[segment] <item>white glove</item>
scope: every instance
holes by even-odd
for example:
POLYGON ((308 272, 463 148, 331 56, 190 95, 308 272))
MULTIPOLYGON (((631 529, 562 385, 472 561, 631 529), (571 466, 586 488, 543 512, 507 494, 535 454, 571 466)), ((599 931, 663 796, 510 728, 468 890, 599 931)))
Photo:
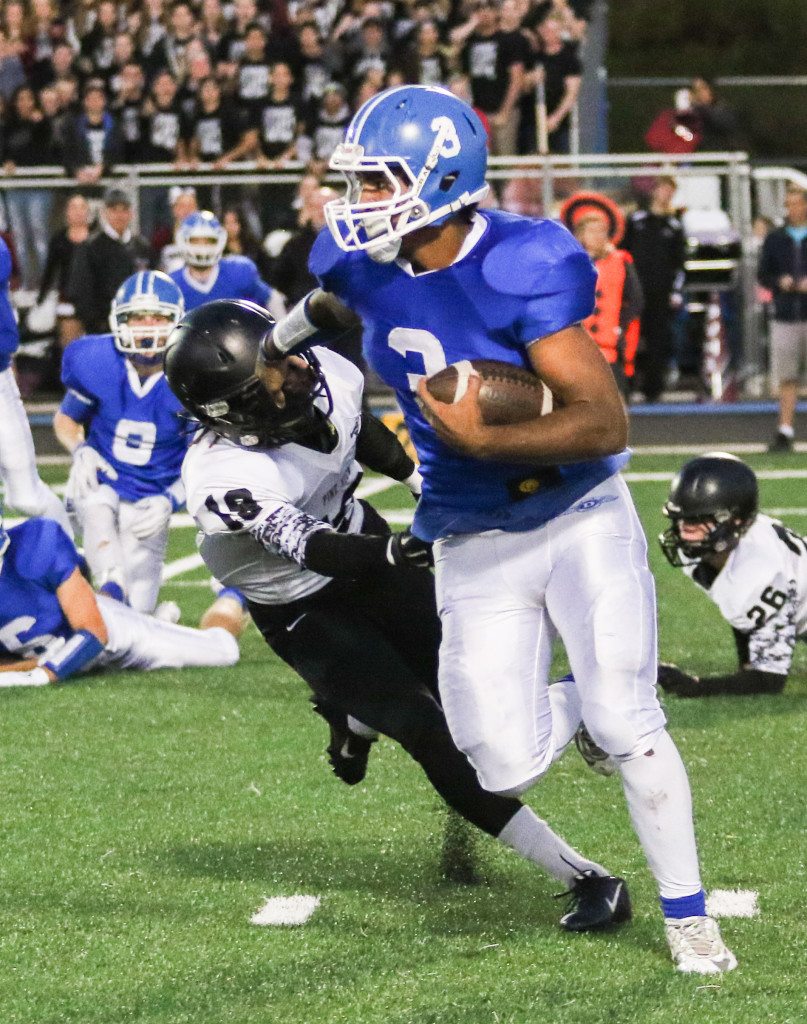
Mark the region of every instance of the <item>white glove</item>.
POLYGON ((66 491, 75 501, 81 501, 87 497, 90 492, 97 489, 99 485, 98 473, 103 472, 109 479, 117 480, 118 475, 115 470, 101 454, 87 444, 82 443, 73 451, 73 463, 66 491))
POLYGON ((37 668, 26 671, 14 671, 0 672, 0 687, 31 686, 41 686, 49 684, 51 681, 47 672, 42 668, 37 668))
POLYGON ((140 541, 149 538, 160 532, 169 522, 172 512, 172 502, 166 495, 154 495, 143 498, 136 502, 134 506, 136 513, 130 524, 131 533, 140 541))

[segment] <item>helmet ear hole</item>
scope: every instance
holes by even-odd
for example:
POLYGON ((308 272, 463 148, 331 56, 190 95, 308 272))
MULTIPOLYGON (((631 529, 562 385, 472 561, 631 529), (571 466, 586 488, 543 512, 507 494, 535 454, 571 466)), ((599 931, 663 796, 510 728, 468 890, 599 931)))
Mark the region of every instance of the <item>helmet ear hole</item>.
POLYGON ((439 189, 444 192, 449 192, 459 177, 459 171, 453 171, 443 177, 439 185, 439 189))

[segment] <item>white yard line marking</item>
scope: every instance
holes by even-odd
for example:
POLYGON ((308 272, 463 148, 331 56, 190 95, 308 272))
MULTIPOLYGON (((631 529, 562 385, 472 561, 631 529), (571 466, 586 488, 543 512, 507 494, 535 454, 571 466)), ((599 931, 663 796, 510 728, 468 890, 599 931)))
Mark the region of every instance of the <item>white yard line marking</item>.
POLYGON ((257 925, 284 926, 304 924, 319 906, 321 902, 321 896, 303 895, 296 895, 288 897, 272 897, 251 917, 251 923, 257 925))
POLYGON ((162 573, 162 581, 165 582, 172 579, 176 576, 189 572, 204 565, 203 559, 200 554, 194 553, 164 565, 162 573))
POLYGON ((728 890, 716 889, 707 894, 706 909, 708 915, 719 918, 750 918, 759 916, 758 897, 758 892, 753 890, 728 890))

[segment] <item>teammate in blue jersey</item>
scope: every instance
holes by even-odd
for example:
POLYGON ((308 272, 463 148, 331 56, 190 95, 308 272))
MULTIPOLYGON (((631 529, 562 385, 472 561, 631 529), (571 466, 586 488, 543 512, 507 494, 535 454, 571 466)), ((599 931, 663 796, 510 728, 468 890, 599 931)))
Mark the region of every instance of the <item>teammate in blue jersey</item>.
POLYGON ((97 587, 125 600, 139 611, 152 612, 156 606, 171 514, 185 502, 179 471, 192 433, 189 423, 163 376, 163 360, 168 334, 183 315, 182 295, 173 280, 158 271, 143 271, 125 280, 114 298, 110 318, 112 333, 78 338, 64 352, 61 377, 67 391, 53 424, 57 437, 74 458, 65 494, 83 534, 84 550, 97 587))
POLYGON ((87 566, 64 530, 50 519, 32 518, 6 531, 0 511, 0 688, 43 685, 63 681, 89 668, 134 669, 177 668, 194 665, 225 666, 235 664, 239 659, 238 638, 244 627, 243 600, 236 590, 223 591, 203 616, 198 630, 162 621, 143 614, 107 596, 95 594, 86 578, 87 566))
POLYGON ((11 255, 5 242, 0 237, 0 478, 3 484, 6 503, 27 515, 44 515, 59 521, 66 530, 72 530, 63 506, 57 495, 46 486, 38 476, 34 444, 29 423, 14 375, 12 361, 19 344, 19 334, 9 292, 9 281, 12 269, 11 255))
MULTIPOLYGON (((473 110, 443 89, 404 85, 374 96, 357 111, 330 163, 347 178, 347 193, 325 207, 327 226, 313 248, 309 264, 325 289, 362 318, 366 359, 397 394, 421 462, 423 494, 412 529, 419 538, 433 541, 442 634, 439 687, 450 729, 487 790, 512 795, 526 791, 549 768, 563 719, 573 731, 581 716, 596 744, 617 762, 632 819, 658 884, 673 961, 683 972, 716 973, 737 966, 713 919, 706 916, 685 767, 667 731, 655 689, 656 641, 654 586, 646 561, 646 540, 619 469, 626 461, 627 421, 609 366, 581 323, 593 310, 595 274, 586 254, 560 224, 477 209, 486 192, 486 132, 473 110), (471 375, 466 395, 451 406, 430 397, 423 380, 453 362, 477 358, 501 360, 532 369, 552 390, 556 404, 549 414, 518 425, 484 426, 478 406, 479 377, 471 375), (560 635, 575 675, 548 687, 553 642, 560 635)), ((314 292, 277 325, 264 349, 268 359, 292 348, 329 319, 317 316, 323 296, 314 292)))
POLYGON ((204 303, 219 299, 247 299, 269 309, 276 318, 285 314, 285 306, 279 293, 275 292, 260 278, 256 264, 249 257, 238 255, 222 256, 227 240, 227 232, 214 215, 207 210, 192 214, 183 221, 177 233, 177 244, 184 257, 185 265, 169 274, 182 292, 186 312, 204 303))

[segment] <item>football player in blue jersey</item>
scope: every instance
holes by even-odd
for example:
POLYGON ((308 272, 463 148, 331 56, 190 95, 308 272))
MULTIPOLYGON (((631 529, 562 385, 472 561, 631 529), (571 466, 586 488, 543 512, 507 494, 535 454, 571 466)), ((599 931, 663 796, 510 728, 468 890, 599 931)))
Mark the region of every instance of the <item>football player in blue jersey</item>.
POLYGON ((156 271, 142 271, 126 279, 115 295, 110 316, 111 333, 77 338, 64 352, 61 377, 67 391, 53 422, 57 437, 74 458, 65 496, 83 534, 84 551, 96 585, 140 611, 153 612, 157 602, 171 514, 185 502, 179 473, 192 430, 180 404, 168 387, 163 374, 163 359, 169 332, 183 315, 183 299, 177 285, 166 275, 156 271))
MULTIPOLYGON (((397 395, 418 454, 424 487, 412 531, 434 543, 438 605, 441 611, 440 693, 452 734, 489 791, 520 795, 541 777, 553 760, 558 720, 584 721, 597 746, 617 761, 631 816, 660 890, 667 937, 677 970, 715 974, 737 966, 706 910, 692 819, 688 778, 657 699, 655 599, 644 534, 619 469, 628 461, 626 415, 608 363, 580 323, 593 311, 596 274, 587 256, 561 224, 477 208, 486 193, 486 132, 472 108, 440 88, 402 85, 370 98, 356 113, 330 162, 347 180, 347 194, 326 206, 327 224, 311 251, 310 266, 324 288, 362 319, 365 357, 397 395), (552 391, 556 402, 550 414, 517 425, 485 426, 477 401, 481 378, 472 373, 465 397, 449 406, 431 398, 424 379, 458 360, 493 359, 532 369, 552 391), (560 635, 575 675, 548 687, 553 642, 560 635)), ((278 324, 263 348, 268 359, 291 350, 317 327, 330 327, 328 300, 315 291, 278 324)))
POLYGON ((9 293, 9 281, 12 269, 11 255, 5 242, 0 237, 0 472, 6 503, 28 516, 43 515, 60 522, 64 529, 72 533, 68 517, 58 496, 43 483, 37 472, 35 450, 29 422, 21 398, 12 367, 12 360, 19 343, 19 332, 9 293))
POLYGON ((222 256, 228 238, 226 230, 210 211, 200 211, 192 214, 183 221, 177 233, 177 243, 186 263, 182 268, 171 272, 170 276, 182 292, 185 308, 189 311, 204 303, 218 299, 244 299, 252 301, 270 310, 276 318, 285 314, 285 306, 280 295, 260 279, 256 264, 249 257, 238 255, 222 256))
POLYGON ((246 622, 241 595, 233 589, 222 591, 203 616, 198 630, 159 620, 143 614, 110 597, 94 593, 86 577, 86 564, 63 529, 54 521, 34 517, 6 531, 0 509, 0 688, 43 685, 63 681, 88 668, 133 669, 179 668, 189 666, 225 666, 237 663, 239 656, 238 639, 246 622))

